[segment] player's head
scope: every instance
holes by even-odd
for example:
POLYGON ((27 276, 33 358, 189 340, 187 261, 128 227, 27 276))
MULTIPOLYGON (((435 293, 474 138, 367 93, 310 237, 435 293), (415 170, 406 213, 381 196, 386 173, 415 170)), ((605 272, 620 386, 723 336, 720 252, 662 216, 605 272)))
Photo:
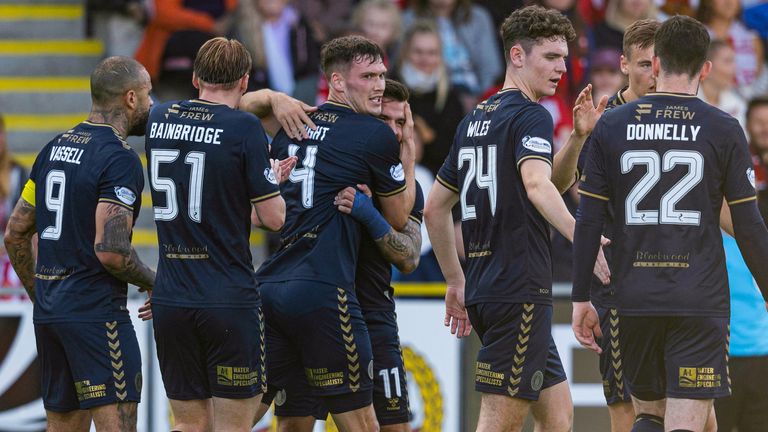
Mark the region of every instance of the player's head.
POLYGON ((628 76, 629 86, 634 95, 640 97, 649 92, 655 91, 655 78, 652 72, 652 63, 655 35, 661 24, 653 19, 642 19, 634 22, 625 30, 623 41, 623 53, 621 57, 621 67, 622 73, 628 76))
POLYGON ((544 96, 553 95, 562 74, 566 72, 565 58, 568 54, 567 42, 573 40, 576 36, 573 26, 567 18, 559 11, 538 6, 529 6, 515 11, 503 22, 500 33, 503 43, 507 65, 507 74, 516 77, 516 81, 528 95, 538 99, 544 96))
POLYGON ((200 90, 211 89, 237 91, 242 94, 247 88, 249 75, 252 65, 252 60, 250 54, 241 42, 236 40, 219 37, 209 40, 201 46, 194 61, 193 74, 193 85, 200 90))
POLYGON ((746 113, 746 126, 750 141, 753 151, 761 156, 764 164, 768 163, 768 96, 758 96, 749 101, 746 113))
POLYGON ((706 61, 711 38, 706 28, 701 22, 686 16, 677 15, 662 23, 656 33, 654 43, 653 73, 657 78, 661 75, 666 76, 684 76, 690 82, 706 75, 712 65, 706 61))
POLYGON ((406 120, 405 115, 405 107, 409 98, 409 91, 405 85, 395 80, 390 79, 386 79, 385 89, 383 94, 382 105, 382 109, 379 118, 386 123, 394 132, 399 142, 401 141, 403 129, 406 120))
POLYGON ((381 100, 385 85, 384 75, 387 70, 382 61, 383 56, 381 50, 377 44, 366 38, 359 36, 344 36, 332 40, 323 45, 321 52, 321 66, 329 85, 329 99, 349 104, 356 112, 378 116, 381 112, 381 100))
POLYGON ((127 129, 128 135, 144 135, 152 100, 149 94, 152 88, 149 74, 141 64, 132 58, 119 56, 113 56, 105 59, 99 63, 91 74, 90 81, 93 110, 101 110, 122 111, 128 120, 127 129))

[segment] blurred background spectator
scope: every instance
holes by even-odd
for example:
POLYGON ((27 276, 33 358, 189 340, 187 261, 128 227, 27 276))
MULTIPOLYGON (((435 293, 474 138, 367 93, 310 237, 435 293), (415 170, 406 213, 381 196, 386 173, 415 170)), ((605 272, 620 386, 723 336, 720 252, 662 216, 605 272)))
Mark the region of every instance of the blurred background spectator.
POLYGON ((590 60, 589 79, 593 86, 593 100, 598 101, 604 96, 613 97, 625 84, 625 77, 621 71, 621 52, 612 48, 599 48, 592 56, 590 60))
POLYGON ((155 86, 155 91, 161 100, 171 100, 195 97, 197 93, 191 82, 194 58, 201 45, 211 37, 225 35, 229 32, 232 25, 233 12, 237 6, 237 0, 157 0, 154 5, 155 9, 146 28, 143 39, 136 53, 136 59, 146 67, 155 86))
POLYGON ((87 20, 87 35, 103 41, 105 50, 105 56, 133 56, 142 38, 143 27, 146 23, 147 13, 143 0, 86 0, 88 22, 87 20))
POLYGON ((391 60, 396 53, 397 49, 397 43, 402 33, 402 23, 401 12, 392 0, 364 0, 356 6, 352 13, 351 20, 352 28, 357 30, 377 44, 384 51, 385 55, 384 63, 389 67, 391 64, 391 60))
POLYGON ((252 55, 253 69, 250 77, 249 90, 269 88, 291 95, 303 101, 313 103, 319 71, 320 43, 306 20, 298 10, 289 4, 288 0, 241 0, 233 32, 236 37, 243 42, 252 55))
POLYGON ((657 8, 654 0, 608 0, 604 20, 594 26, 593 39, 595 47, 609 47, 621 51, 624 32, 627 27, 638 19, 653 19, 657 18, 657 8))
POLYGON ((757 33, 748 29, 739 19, 741 7, 738 0, 701 0, 695 17, 707 26, 713 38, 721 39, 729 42, 735 52, 735 63, 736 69, 735 77, 739 93, 745 97, 755 94, 764 93, 768 88, 768 78, 764 65, 764 53, 762 44, 757 33))
POLYGON ((736 70, 735 53, 733 49, 725 40, 716 39, 711 42, 708 54, 708 60, 713 63, 710 73, 700 84, 698 95, 704 101, 726 112, 737 119, 741 125, 745 128, 745 118, 746 104, 744 99, 735 91, 734 87, 736 70))
MULTIPOLYGON (((4 118, 0 113, 0 233, 4 233, 13 209, 20 196, 29 174, 18 162, 14 160, 8 145, 6 126, 4 118)), ((21 288, 22 286, 11 265, 4 246, 0 243, 0 286, 21 288)), ((8 297, 3 296, 6 300, 8 297)))
POLYGON ((486 9, 467 0, 413 0, 404 14, 404 23, 407 29, 416 19, 429 19, 434 21, 438 30, 442 44, 443 57, 452 83, 462 94, 468 96, 464 100, 465 108, 469 109, 486 89, 494 85, 503 72, 502 60, 499 54, 500 47, 498 29, 494 28, 490 14, 486 9))
POLYGON ((756 176, 756 184, 758 195, 758 205, 764 219, 768 220, 768 174, 768 95, 764 95, 750 100, 746 112, 746 127, 751 151, 754 156, 756 176))
POLYGON ((394 78, 402 82, 409 88, 411 95, 409 100, 420 138, 424 148, 422 164, 435 175, 442 165, 453 141, 453 137, 457 126, 465 114, 458 91, 454 88, 449 78, 447 68, 443 60, 440 37, 437 29, 431 21, 417 21, 406 31, 399 59, 392 74, 394 78))
POLYGON ((326 41, 346 30, 348 19, 351 13, 353 5, 353 0, 294 0, 293 3, 301 13, 307 20, 315 35, 321 43, 326 41))

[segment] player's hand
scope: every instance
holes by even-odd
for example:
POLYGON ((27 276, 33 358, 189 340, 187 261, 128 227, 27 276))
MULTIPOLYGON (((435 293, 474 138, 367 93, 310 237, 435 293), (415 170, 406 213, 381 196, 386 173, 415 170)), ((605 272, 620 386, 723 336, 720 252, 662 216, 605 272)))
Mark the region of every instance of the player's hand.
POLYGON ((315 130, 316 126, 307 114, 316 111, 317 107, 308 105, 281 92, 274 92, 271 102, 272 111, 275 118, 289 137, 298 141, 309 137, 308 133, 308 129, 315 130))
POLYGON ((610 269, 604 254, 603 248, 609 245, 611 241, 605 237, 601 236, 601 246, 598 252, 593 271, 594 275, 597 276, 603 285, 608 285, 610 282, 610 275, 611 277, 610 269))
POLYGON ((151 291, 149 291, 149 296, 143 305, 139 307, 138 312, 138 317, 143 321, 151 320, 153 316, 152 317, 151 302, 151 291))
POLYGON ((400 146, 400 158, 403 163, 408 163, 415 164, 415 128, 413 115, 409 103, 404 104, 405 123, 402 130, 402 134, 400 146))
POLYGON ((295 156, 291 156, 283 160, 273 159, 270 158, 270 162, 272 170, 279 185, 289 178, 291 172, 296 165, 298 158, 295 156))
POLYGON ((585 136, 591 133, 598 120, 605 110, 608 100, 608 96, 603 96, 596 107, 593 105, 592 90, 592 85, 588 84, 580 93, 575 103, 573 110, 573 115, 574 133, 581 136, 585 136))
POLYGON ((371 198, 373 197, 372 191, 370 189, 366 184, 357 184, 357 186, 358 190, 359 190, 368 197, 371 198))
POLYGON ((468 336, 471 334, 472 327, 468 317, 464 302, 464 287, 459 287, 449 284, 446 291, 445 302, 446 310, 444 322, 445 326, 450 328, 450 332, 460 338, 468 336))
POLYGON ((348 187, 338 193, 334 200, 334 204, 340 212, 347 214, 351 214, 355 199, 356 192, 354 188, 348 187))
POLYGON ((586 302, 573 302, 572 327, 575 337, 581 345, 600 354, 602 351, 595 338, 602 338, 602 335, 597 312, 590 301, 586 302))

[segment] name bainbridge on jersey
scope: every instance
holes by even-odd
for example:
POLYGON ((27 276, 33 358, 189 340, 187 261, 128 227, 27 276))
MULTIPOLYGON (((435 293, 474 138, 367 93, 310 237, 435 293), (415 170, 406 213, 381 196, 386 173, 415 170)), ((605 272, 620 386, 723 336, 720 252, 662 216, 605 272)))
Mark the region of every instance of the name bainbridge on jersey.
POLYGON ((221 144, 220 135, 225 131, 222 129, 173 123, 156 122, 151 124, 149 138, 165 139, 170 140, 178 140, 210 144, 221 144))

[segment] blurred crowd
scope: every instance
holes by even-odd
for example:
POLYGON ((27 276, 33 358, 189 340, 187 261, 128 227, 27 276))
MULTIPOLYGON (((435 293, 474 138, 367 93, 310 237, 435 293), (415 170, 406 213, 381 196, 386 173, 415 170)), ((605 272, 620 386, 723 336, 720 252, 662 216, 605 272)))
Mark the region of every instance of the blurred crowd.
MULTIPOLYGON (((758 184, 767 196, 768 184, 763 166, 768 166, 768 75, 765 47, 768 36, 768 2, 754 0, 426 0, 88 0, 88 32, 105 43, 105 55, 135 56, 149 71, 159 100, 191 98, 197 94, 191 84, 192 65, 198 48, 212 36, 236 37, 248 47, 253 57, 250 89, 270 87, 313 105, 325 102, 328 87, 319 69, 319 49, 325 41, 344 34, 361 34, 378 43, 386 54, 387 75, 403 82, 410 90, 419 150, 417 177, 427 192, 452 143, 455 128, 466 112, 477 102, 498 90, 503 79, 504 61, 498 33, 499 24, 516 8, 533 3, 558 10, 570 18, 579 36, 569 44, 568 70, 555 95, 540 101, 552 115, 556 130, 556 148, 566 140, 572 128, 571 106, 582 87, 591 82, 597 97, 615 94, 627 84, 622 68, 622 39, 625 28, 637 19, 655 18, 661 21, 676 13, 696 17, 709 28, 713 41, 709 55, 714 69, 698 90, 701 98, 738 118, 750 138, 758 173, 758 184)), ((552 246, 556 280, 569 281, 571 272, 570 246, 565 239, 555 238, 552 246)), ((410 280, 440 280, 440 275, 425 235, 423 264, 410 280)), ((578 194, 568 191, 565 198, 573 210, 577 207, 578 194)), ((768 200, 761 201, 768 216, 768 200)))

